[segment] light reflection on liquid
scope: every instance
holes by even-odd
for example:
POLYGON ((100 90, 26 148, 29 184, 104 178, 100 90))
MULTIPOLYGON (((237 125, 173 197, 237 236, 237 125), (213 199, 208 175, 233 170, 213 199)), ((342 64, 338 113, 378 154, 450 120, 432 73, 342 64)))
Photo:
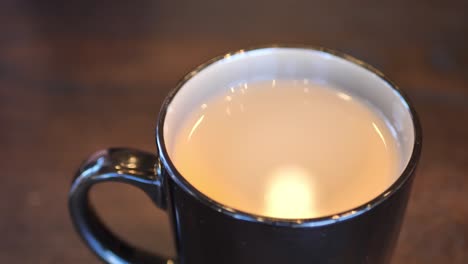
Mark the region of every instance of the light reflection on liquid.
POLYGON ((187 142, 190 141, 192 136, 196 130, 203 120, 205 116, 206 115, 202 115, 197 121, 192 128, 190 132, 188 137, 187 138, 187 142))
POLYGON ((342 92, 337 92, 337 94, 336 92, 337 96, 344 100, 348 101, 352 100, 352 97, 349 95, 342 92))
POLYGON ((283 218, 306 218, 311 215, 315 215, 314 192, 310 180, 313 179, 306 170, 296 166, 285 166, 274 170, 270 176, 271 181, 268 185, 265 195, 266 215, 280 216, 283 218))
POLYGON ((385 138, 380 130, 377 125, 373 122, 372 124, 375 130, 381 139, 386 149, 387 149, 387 144, 385 138))

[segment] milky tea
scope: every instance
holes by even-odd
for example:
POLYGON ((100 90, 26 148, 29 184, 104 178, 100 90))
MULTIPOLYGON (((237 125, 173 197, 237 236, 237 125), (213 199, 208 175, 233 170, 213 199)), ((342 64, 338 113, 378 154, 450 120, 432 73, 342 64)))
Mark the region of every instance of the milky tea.
POLYGON ((178 130, 174 146, 169 150, 178 171, 196 188, 210 198, 231 208, 263 216, 287 219, 310 218, 330 215, 348 210, 364 204, 384 192, 400 175, 401 151, 394 130, 381 113, 370 104, 338 87, 333 87, 328 84, 305 80, 267 80, 240 84, 229 87, 220 87, 222 92, 207 99, 187 116, 178 130))

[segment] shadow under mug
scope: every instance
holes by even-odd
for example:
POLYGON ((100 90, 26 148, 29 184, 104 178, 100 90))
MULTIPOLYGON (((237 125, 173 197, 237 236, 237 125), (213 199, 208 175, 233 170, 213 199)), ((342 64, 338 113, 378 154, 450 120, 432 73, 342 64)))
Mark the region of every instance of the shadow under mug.
POLYGON ((185 76, 175 89, 169 94, 162 106, 156 128, 157 153, 153 154, 131 149, 110 149, 97 152, 82 165, 74 178, 69 195, 69 208, 74 225, 85 242, 101 259, 110 263, 194 263, 198 264, 263 263, 273 264, 316 263, 336 264, 389 263, 396 243, 421 150, 422 134, 417 116, 407 97, 381 73, 363 62, 344 54, 327 49, 304 46, 278 46, 274 45, 230 53, 210 60, 185 76), (404 162, 401 175, 385 192, 367 203, 347 211, 314 219, 277 219, 250 214, 219 203, 211 199, 192 186, 177 170, 170 157, 169 149, 174 140, 174 132, 184 117, 184 112, 201 105, 204 99, 235 82, 255 81, 259 77, 273 79, 320 79, 347 90, 376 106, 384 114, 395 129, 400 143, 404 162), (177 257, 173 260, 154 255, 131 246, 118 238, 100 221, 89 203, 88 192, 94 184, 108 181, 129 183, 143 190, 159 208, 167 211, 176 243, 177 257))

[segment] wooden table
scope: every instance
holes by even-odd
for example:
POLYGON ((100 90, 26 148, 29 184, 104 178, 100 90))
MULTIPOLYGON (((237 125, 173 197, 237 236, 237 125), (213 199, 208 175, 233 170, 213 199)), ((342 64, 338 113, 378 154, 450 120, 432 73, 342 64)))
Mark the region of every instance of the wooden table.
MULTIPOLYGON (((98 149, 114 146, 131 146, 154 152, 153 130, 162 99, 183 74, 198 64, 218 54, 257 44, 279 42, 321 45, 346 52, 369 62, 384 71, 404 89, 412 98, 420 115, 424 131, 423 156, 393 263, 409 264, 442 263, 460 264, 468 262, 468 32, 468 1, 336 1, 247 1, 194 1, 183 3, 175 1, 78 1, 71 3, 64 1, 35 1, 7 0, 0 3, 0 213, 0 263, 99 263, 96 257, 90 253, 73 230, 67 211, 67 193, 72 176, 83 158, 98 149)), ((93 191, 93 200, 106 222, 123 237, 136 244, 156 252, 174 253, 166 215, 154 207, 144 194, 131 187, 115 184, 102 184, 93 191)))

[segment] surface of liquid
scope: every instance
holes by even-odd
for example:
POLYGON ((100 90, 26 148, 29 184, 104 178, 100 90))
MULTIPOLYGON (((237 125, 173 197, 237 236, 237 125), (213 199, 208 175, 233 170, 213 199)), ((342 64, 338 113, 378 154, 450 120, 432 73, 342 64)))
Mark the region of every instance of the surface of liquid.
POLYGON ((212 199, 229 207, 262 216, 294 219, 319 217, 343 212, 364 204, 383 193, 399 176, 401 164, 398 143, 391 128, 381 114, 365 103, 341 90, 307 80, 271 80, 233 86, 224 93, 209 99, 189 114, 179 130, 171 155, 177 169, 193 186, 212 199))

